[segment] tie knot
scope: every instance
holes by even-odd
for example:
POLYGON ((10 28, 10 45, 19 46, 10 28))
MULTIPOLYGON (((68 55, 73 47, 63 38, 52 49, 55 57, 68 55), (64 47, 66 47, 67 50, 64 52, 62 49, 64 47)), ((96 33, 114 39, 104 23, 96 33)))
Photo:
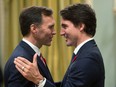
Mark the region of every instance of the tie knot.
POLYGON ((45 65, 46 65, 46 61, 44 57, 43 58, 42 53, 40 53, 40 58, 45 65))
POLYGON ((76 56, 75 53, 73 53, 72 58, 74 58, 76 56))
POLYGON ((40 57, 43 57, 42 54, 43 53, 40 53, 40 57))
POLYGON ((73 63, 76 59, 77 57, 78 56, 74 54, 76 53, 73 53, 72 57, 72 61, 73 63))

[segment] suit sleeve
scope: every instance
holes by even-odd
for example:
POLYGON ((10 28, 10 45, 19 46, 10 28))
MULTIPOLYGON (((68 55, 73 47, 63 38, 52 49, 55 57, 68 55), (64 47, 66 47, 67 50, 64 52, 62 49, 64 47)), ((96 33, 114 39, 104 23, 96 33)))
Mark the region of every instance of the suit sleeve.
POLYGON ((15 66, 12 62, 12 67, 10 67, 10 73, 9 71, 10 74, 8 82, 8 87, 34 87, 34 83, 31 82, 25 79, 19 72, 15 67, 15 66), (12 74, 11 75, 11 73, 12 73, 12 74), (27 85, 27 83, 28 83, 28 84, 27 85))
POLYGON ((23 51, 17 51, 19 50, 15 51, 11 57, 10 58, 10 59, 6 64, 4 72, 5 82, 5 87, 35 87, 35 84, 30 81, 26 80, 16 68, 14 62, 14 58, 16 58, 18 56, 22 56, 26 58, 30 58, 30 56, 26 55, 27 54, 23 51))

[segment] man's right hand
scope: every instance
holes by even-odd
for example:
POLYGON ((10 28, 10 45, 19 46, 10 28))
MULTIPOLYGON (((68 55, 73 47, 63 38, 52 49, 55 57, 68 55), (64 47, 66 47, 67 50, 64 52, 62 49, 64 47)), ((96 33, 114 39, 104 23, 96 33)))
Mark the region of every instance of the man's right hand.
POLYGON ((22 57, 19 57, 15 58, 14 63, 17 69, 24 77, 30 81, 31 81, 36 84, 38 84, 41 79, 42 81, 43 77, 40 73, 37 65, 37 55, 36 53, 33 57, 33 62, 32 63, 26 59, 22 57))

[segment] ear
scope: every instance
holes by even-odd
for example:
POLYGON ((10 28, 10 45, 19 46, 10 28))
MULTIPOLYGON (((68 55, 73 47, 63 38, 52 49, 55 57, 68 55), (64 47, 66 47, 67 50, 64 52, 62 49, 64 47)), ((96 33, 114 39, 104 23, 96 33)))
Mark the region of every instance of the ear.
POLYGON ((84 30, 85 26, 85 24, 81 23, 79 25, 79 30, 82 31, 84 30))
POLYGON ((31 24, 30 27, 30 31, 34 33, 38 32, 37 31, 37 26, 35 24, 31 24))

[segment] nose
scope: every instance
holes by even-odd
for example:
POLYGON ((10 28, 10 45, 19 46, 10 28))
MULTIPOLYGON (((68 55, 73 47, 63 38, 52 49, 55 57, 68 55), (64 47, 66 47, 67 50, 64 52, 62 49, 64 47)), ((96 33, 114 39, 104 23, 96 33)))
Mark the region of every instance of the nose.
POLYGON ((62 36, 64 36, 65 33, 63 29, 61 29, 60 34, 62 36))
POLYGON ((54 29, 52 33, 54 36, 56 33, 56 31, 54 29))

